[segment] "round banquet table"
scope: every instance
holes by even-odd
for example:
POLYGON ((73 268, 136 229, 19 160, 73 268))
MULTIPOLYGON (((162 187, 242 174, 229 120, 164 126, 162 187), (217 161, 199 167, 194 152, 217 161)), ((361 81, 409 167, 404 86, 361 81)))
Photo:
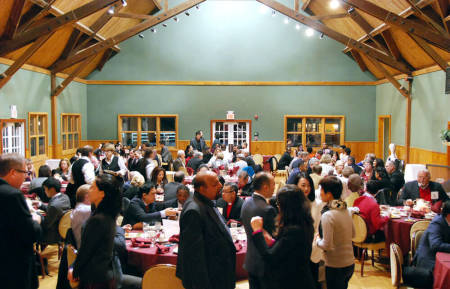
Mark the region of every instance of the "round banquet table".
POLYGON ((450 254, 448 253, 441 252, 437 252, 436 257, 436 261, 433 276, 434 274, 434 281, 433 288, 436 289, 446 288, 450 288, 450 254))
POLYGON ((385 226, 384 230, 386 241, 386 250, 389 251, 389 247, 391 243, 396 243, 401 249, 404 256, 410 251, 410 231, 413 224, 417 221, 422 220, 413 218, 412 217, 413 221, 405 221, 405 217, 397 219, 389 219, 385 226))
MULTIPOLYGON (((151 267, 158 264, 170 264, 177 265, 177 255, 173 253, 173 250, 178 247, 177 245, 171 246, 168 253, 158 254, 157 252, 157 248, 155 247, 146 248, 132 247, 131 240, 127 240, 126 242, 128 254, 128 263, 135 267, 143 273, 151 267)), ((248 278, 248 275, 243 266, 247 249, 246 241, 239 241, 243 248, 236 253, 236 279, 240 280, 248 278)))

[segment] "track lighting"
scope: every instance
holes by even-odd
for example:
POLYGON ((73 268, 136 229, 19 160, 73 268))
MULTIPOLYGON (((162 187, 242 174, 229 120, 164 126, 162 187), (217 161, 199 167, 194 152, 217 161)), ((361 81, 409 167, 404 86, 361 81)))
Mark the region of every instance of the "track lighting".
POLYGON ((108 10, 107 11, 108 14, 113 15, 115 11, 115 7, 114 6, 110 6, 108 10))
POLYGON ((305 32, 306 36, 310 37, 314 35, 314 30, 312 28, 308 28, 305 32))
POLYGON ((127 5, 127 4, 126 0, 121 0, 123 8, 124 7, 128 6, 127 5))
POLYGON ((179 22, 179 19, 176 17, 175 17, 172 19, 176 22, 179 22))
POLYGON ((167 27, 167 24, 165 23, 162 24, 163 27, 167 27))
POLYGON ((153 33, 156 33, 157 32, 156 28, 152 28, 149 30, 153 33))
POLYGON ((190 14, 187 10, 185 13, 186 16, 190 16, 190 14))
POLYGON ((137 35, 139 36, 139 38, 143 39, 144 37, 144 35, 142 34, 137 35))

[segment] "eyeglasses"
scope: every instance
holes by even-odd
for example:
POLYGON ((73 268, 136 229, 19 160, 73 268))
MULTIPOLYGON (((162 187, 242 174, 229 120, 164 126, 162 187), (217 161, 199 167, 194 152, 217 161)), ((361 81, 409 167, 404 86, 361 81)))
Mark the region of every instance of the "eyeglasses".
POLYGON ((22 173, 27 174, 28 172, 24 170, 18 169, 14 169, 14 170, 19 172, 22 173))

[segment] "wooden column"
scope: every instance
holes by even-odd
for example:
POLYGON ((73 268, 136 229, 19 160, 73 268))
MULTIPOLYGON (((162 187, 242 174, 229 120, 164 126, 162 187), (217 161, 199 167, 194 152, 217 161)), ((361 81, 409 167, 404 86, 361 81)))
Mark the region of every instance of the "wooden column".
POLYGON ((409 163, 410 159, 410 147, 411 127, 411 101, 412 83, 412 79, 408 79, 408 95, 406 98, 407 102, 406 112, 406 116, 405 137, 405 148, 406 152, 405 163, 409 163))
POLYGON ((51 119, 52 141, 52 153, 51 157, 53 158, 57 158, 58 154, 57 153, 57 122, 57 96, 52 93, 56 88, 56 75, 53 73, 51 73, 51 88, 50 92, 51 102, 51 119))

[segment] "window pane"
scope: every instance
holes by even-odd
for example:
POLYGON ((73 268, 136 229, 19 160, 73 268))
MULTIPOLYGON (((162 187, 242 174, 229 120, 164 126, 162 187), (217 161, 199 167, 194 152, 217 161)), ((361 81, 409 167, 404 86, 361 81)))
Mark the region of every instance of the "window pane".
POLYGON ((176 133, 160 133, 160 141, 165 141, 165 145, 168 146, 176 146, 176 133))
POLYGON ((45 130, 44 128, 45 126, 44 116, 39 116, 38 119, 38 130, 39 134, 44 134, 45 130))
POLYGON ((141 130, 144 131, 156 131, 156 118, 154 117, 144 117, 142 118, 141 119, 141 130))
POLYGON ((67 141, 66 143, 67 139, 67 136, 65 135, 63 135, 62 143, 63 145, 63 150, 66 150, 67 148, 67 141))
POLYGON ((39 137, 39 155, 44 155, 45 153, 45 137, 39 137))
POLYGON ((293 146, 297 146, 296 147, 300 145, 301 143, 302 145, 302 135, 300 134, 288 134, 287 136, 287 140, 291 140, 293 144, 293 146))
POLYGON ((340 134, 337 134, 333 135, 325 135, 325 142, 330 146, 336 146, 336 147, 340 145, 340 134))
POLYGON ((300 118, 288 118, 287 121, 287 131, 290 132, 301 132, 302 130, 302 119, 300 118))
POLYGON ((73 147, 73 136, 74 135, 70 134, 68 136, 68 149, 72 149, 73 147))
POLYGON ((62 130, 63 132, 67 132, 67 120, 68 120, 67 116, 63 116, 63 125, 62 130))
POLYGON ((137 117, 123 117, 122 120, 122 130, 125 131, 137 131, 138 128, 137 123, 137 117))
POLYGON ((216 122, 215 126, 215 130, 218 131, 223 131, 224 129, 224 123, 222 122, 216 122))
POLYGON ((156 146, 156 134, 154 133, 142 133, 141 136, 141 143, 148 143, 152 146, 156 146))
POLYGON ((326 119, 325 122, 325 133, 336 133, 340 132, 340 126, 341 120, 339 119, 326 119))
POLYGON ((68 116, 68 128, 67 132, 71 132, 72 130, 72 124, 73 120, 71 116, 68 116))
POLYGON ((79 146, 79 136, 78 134, 74 134, 74 148, 78 148, 79 146))
POLYGON ((35 121, 35 117, 31 117, 30 120, 30 124, 29 122, 30 128, 30 135, 34 135, 36 134, 35 121))
POLYGON ((306 137, 306 145, 309 146, 320 146, 321 144, 321 134, 314 134, 316 135, 307 134, 306 137))
POLYGON ((160 120, 160 131, 175 131, 175 117, 161 117, 160 120))
POLYGON ((306 121, 306 131, 309 132, 320 132, 320 128, 321 120, 320 118, 307 118, 306 121))
POLYGON ((129 146, 137 146, 137 133, 122 133, 122 144, 129 146))
POLYGON ((31 138, 30 141, 30 148, 31 156, 36 156, 36 138, 31 138))
POLYGON ((73 129, 74 132, 77 132, 78 130, 78 126, 79 118, 78 116, 74 116, 73 129))

